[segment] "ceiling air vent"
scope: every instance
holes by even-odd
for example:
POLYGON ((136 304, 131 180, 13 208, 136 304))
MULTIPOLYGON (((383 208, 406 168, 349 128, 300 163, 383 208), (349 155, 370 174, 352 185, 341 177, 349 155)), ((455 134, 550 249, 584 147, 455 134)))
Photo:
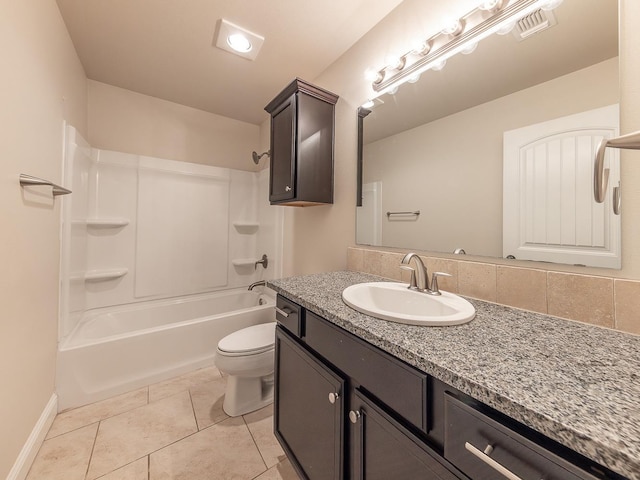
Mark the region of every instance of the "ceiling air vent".
POLYGON ((524 17, 517 22, 512 32, 518 41, 521 41, 552 26, 557 24, 557 21, 552 11, 546 11, 539 9, 524 17))

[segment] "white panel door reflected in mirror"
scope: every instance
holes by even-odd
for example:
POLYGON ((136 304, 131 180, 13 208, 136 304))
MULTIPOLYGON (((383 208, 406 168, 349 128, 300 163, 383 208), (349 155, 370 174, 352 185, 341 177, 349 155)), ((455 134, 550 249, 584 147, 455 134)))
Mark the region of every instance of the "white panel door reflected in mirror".
MULTIPOLYGON (((611 195, 607 196, 604 203, 596 203, 593 197, 593 168, 596 149, 602 139, 616 137, 619 130, 619 105, 613 105, 509 131, 504 133, 504 170, 503 193, 504 202, 503 247, 504 258, 513 255, 518 259, 551 261, 561 263, 621 269, 620 242, 620 216, 614 214, 611 195)), ((607 166, 610 170, 608 191, 612 193, 619 180, 619 151, 612 149, 607 158, 607 166)))

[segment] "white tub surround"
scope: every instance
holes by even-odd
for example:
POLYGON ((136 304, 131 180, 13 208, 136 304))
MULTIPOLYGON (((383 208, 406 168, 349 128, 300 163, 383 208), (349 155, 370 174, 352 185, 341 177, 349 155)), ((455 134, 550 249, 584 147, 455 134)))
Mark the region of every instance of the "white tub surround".
MULTIPOLYGON (((229 332, 254 323, 223 324, 220 337, 203 326, 193 327, 188 334, 175 327, 197 319, 218 318, 223 312, 247 310, 246 304, 221 308, 211 303, 194 313, 177 312, 200 294, 245 289, 250 283, 281 276, 282 210, 268 206, 268 171, 250 172, 90 148, 73 127, 66 126, 64 181, 74 192, 63 201, 62 222, 58 384, 61 409, 92 401, 212 362, 217 341, 229 332), (270 266, 254 268, 254 264, 265 253, 270 266), (153 304, 152 311, 163 311, 148 319, 145 312, 153 304), (251 259, 249 263, 238 266, 238 259, 251 259), (151 338, 140 339, 142 332, 151 338)), ((227 303, 226 295, 220 295, 217 302, 227 303)), ((254 304, 256 295, 248 294, 254 304)))

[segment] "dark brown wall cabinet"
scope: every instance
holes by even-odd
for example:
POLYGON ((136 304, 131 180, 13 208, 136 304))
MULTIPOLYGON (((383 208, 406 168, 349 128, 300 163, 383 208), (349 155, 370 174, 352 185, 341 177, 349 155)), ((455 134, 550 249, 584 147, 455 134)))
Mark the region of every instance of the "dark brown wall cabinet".
POLYGON ((275 434, 301 478, 311 480, 496 480, 504 478, 567 480, 623 479, 619 476, 440 381, 420 371, 285 298, 278 296, 276 345, 274 426, 275 434))
POLYGON ((271 115, 270 150, 270 204, 297 206, 321 205, 333 203, 333 165, 335 106, 339 96, 299 79, 295 79, 266 106, 265 110, 271 115))

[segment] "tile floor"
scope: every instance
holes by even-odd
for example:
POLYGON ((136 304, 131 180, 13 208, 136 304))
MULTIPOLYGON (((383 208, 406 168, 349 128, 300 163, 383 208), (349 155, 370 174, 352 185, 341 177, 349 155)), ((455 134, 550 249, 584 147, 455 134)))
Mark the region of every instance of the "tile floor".
POLYGON ((272 433, 273 407, 269 406, 241 417, 229 418, 222 409, 225 379, 215 367, 208 367, 173 379, 155 384, 96 403, 58 414, 27 476, 27 480, 225 480, 298 480, 297 476, 272 433))

